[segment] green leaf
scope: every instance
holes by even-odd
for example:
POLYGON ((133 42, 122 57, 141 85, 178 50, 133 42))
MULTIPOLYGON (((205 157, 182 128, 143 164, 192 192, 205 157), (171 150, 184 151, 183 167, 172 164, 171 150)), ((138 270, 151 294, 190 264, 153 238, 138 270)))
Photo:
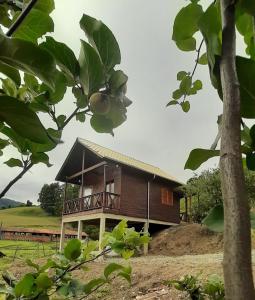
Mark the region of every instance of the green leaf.
POLYGON ((116 72, 115 70, 110 78, 109 83, 110 88, 113 93, 121 89, 126 84, 128 80, 128 76, 122 71, 121 70, 117 70, 116 72))
POLYGON ((47 36, 45 42, 39 46, 47 50, 55 57, 56 61, 57 64, 62 71, 65 75, 68 80, 69 85, 74 85, 74 83, 79 74, 79 64, 73 52, 68 46, 63 43, 58 42, 56 41, 51 37, 47 36))
POLYGON ((175 105, 179 104, 178 101, 174 100, 172 100, 165 106, 169 107, 167 106, 175 105))
POLYGON ((177 80, 179 81, 183 80, 183 79, 187 74, 187 72, 185 71, 179 71, 177 74, 177 80))
POLYGON ((216 89, 220 90, 221 88, 220 80, 219 63, 219 59, 216 59, 216 56, 221 56, 221 37, 222 33, 221 28, 221 19, 220 12, 217 5, 211 4, 199 20, 198 25, 201 32, 204 38, 207 48, 207 57, 210 71, 210 75, 212 84, 216 89))
POLYGON ((45 290, 49 289, 52 286, 53 282, 48 276, 46 273, 40 273, 36 279, 35 278, 35 282, 38 287, 39 288, 45 290))
POLYGON ((125 268, 121 265, 116 263, 111 263, 107 265, 104 270, 104 275, 106 279, 108 279, 110 275, 114 272, 118 270, 122 270, 125 268))
POLYGON ((113 135, 113 124, 111 120, 106 118, 106 117, 102 115, 97 115, 95 114, 91 117, 90 122, 90 123, 92 127, 96 132, 103 133, 109 133, 113 135))
POLYGON ((80 69, 80 82, 84 90, 85 94, 89 95, 98 90, 102 85, 104 81, 104 77, 103 68, 99 57, 97 53, 89 44, 82 40, 81 41, 81 47, 79 59, 80 69))
POLYGON ((183 102, 180 104, 182 108, 182 109, 186 114, 190 109, 190 105, 189 101, 184 101, 186 102, 183 102))
POLYGON ((192 80, 190 76, 185 76, 180 83, 180 90, 183 94, 187 94, 190 89, 192 84, 192 80))
POLYGON ((197 80, 193 83, 193 87, 197 90, 201 90, 203 86, 201 81, 199 80, 197 80))
POLYGON ((124 234, 126 229, 127 229, 127 220, 123 219, 117 226, 115 226, 111 234, 112 234, 112 236, 116 238, 118 240, 122 238, 124 234))
POLYGON ((40 268, 39 265, 32 262, 31 259, 26 259, 26 264, 31 267, 37 270, 37 272, 40 268))
MULTIPOLYGON (((224 209, 222 205, 217 205, 209 211, 208 215, 203 219, 202 223, 208 227, 211 231, 218 232, 223 232, 224 230, 224 209)), ((251 211, 250 214, 251 228, 255 229, 255 213, 251 211)))
MULTIPOLYGON (((42 11, 48 14, 50 14, 55 8, 54 0, 37 0, 36 4, 35 2, 34 8, 42 11)), ((29 0, 26 1, 29 2, 29 0)))
POLYGON ((175 90, 172 94, 173 99, 177 100, 181 98, 184 94, 183 93, 180 89, 176 89, 178 90, 175 90))
POLYGON ((116 39, 110 29, 103 23, 89 16, 84 14, 80 22, 80 26, 87 36, 90 43, 96 49, 100 56, 102 62, 105 68, 106 72, 109 72, 116 64, 120 64, 121 60, 121 56, 119 46, 116 39))
POLYGON ((176 41, 176 44, 179 49, 183 51, 192 51, 196 50, 196 42, 195 38, 192 37, 184 40, 182 40, 176 41))
POLYGON ((198 30, 198 21, 203 13, 202 6, 196 3, 191 3, 185 7, 180 10, 176 17, 174 22, 172 39, 174 40, 179 48, 184 51, 191 51, 196 49, 196 41, 193 37, 193 36, 198 30))
POLYGON ((81 254, 81 244, 80 240, 76 239, 73 239, 69 241, 68 242, 64 249, 64 256, 68 259, 72 261, 77 259, 81 254))
POLYGON ((5 164, 10 167, 21 167, 22 169, 23 165, 23 164, 21 160, 13 158, 8 159, 10 160, 4 162, 4 164, 5 164))
POLYGON ((76 120, 80 122, 84 123, 86 119, 86 116, 84 112, 78 112, 76 115, 76 120))
POLYGON ((246 12, 252 16, 255 16, 255 2, 252 0, 240 0, 239 2, 242 9, 246 12))
POLYGON ((72 92, 75 97, 77 101, 76 103, 77 107, 82 108, 84 108, 88 106, 88 99, 87 95, 84 94, 81 88, 77 87, 73 87, 72 90, 72 92))
POLYGON ((26 104, 14 98, 7 96, 0 96, 0 119, 8 124, 15 132, 23 137, 35 142, 43 144, 49 142, 49 138, 45 129, 39 119, 37 115, 31 110, 30 110, 26 104))
POLYGON ((134 255, 134 250, 126 249, 125 249, 121 251, 121 256, 125 259, 127 260, 128 259, 134 255))
POLYGON ((238 77, 240 86, 241 102, 241 116, 245 118, 254 118, 255 116, 255 87, 253 77, 254 79, 255 73, 255 61, 254 61, 250 59, 238 56, 236 58, 236 64, 238 77))
POLYGON ((56 68, 54 59, 51 54, 47 51, 39 47, 31 42, 14 38, 8 38, 0 34, 0 62, 8 65, 35 76, 42 80, 46 84, 54 90, 54 79, 56 68))
POLYGON ((83 289, 84 293, 87 294, 91 293, 96 287, 100 286, 105 283, 106 283, 106 280, 103 278, 96 278, 94 279, 93 279, 86 284, 83 289))
POLYGON ((113 128, 115 128, 119 126, 124 122, 125 122, 127 118, 126 114, 127 110, 123 103, 117 99, 112 97, 111 99, 111 103, 110 110, 107 114, 106 116, 112 123, 113 128))
POLYGON ((66 119, 66 116, 64 115, 59 115, 57 118, 58 125, 63 126, 66 119))
POLYGON ((29 273, 28 273, 18 282, 14 289, 15 294, 17 298, 18 297, 25 296, 25 297, 30 295, 32 291, 35 280, 33 275, 29 273))
POLYGON ((5 75, 9 78, 13 80, 16 84, 18 86, 20 86, 21 82, 21 80, 20 76, 19 71, 12 67, 0 61, 0 73, 1 73, 5 75))
POLYGON ((4 90, 5 94, 12 97, 16 97, 17 95, 17 88, 15 84, 10 78, 5 78, 7 79, 1 79, 2 83, 2 89, 4 90))
POLYGON ((8 28, 11 24, 12 20, 11 19, 8 11, 9 9, 8 5, 6 5, 2 3, 1 2, 0 11, 0 24, 1 24, 6 27, 8 28))
POLYGON ((15 147, 17 148, 20 153, 25 154, 27 153, 27 140, 22 137, 15 132, 14 130, 7 126, 3 126, 0 131, 5 135, 11 140, 11 144, 15 147))
POLYGON ((205 65, 209 64, 208 63, 207 56, 207 54, 205 53, 199 57, 198 64, 205 65))
POLYGON ((248 153, 246 156, 246 165, 249 170, 255 171, 255 154, 254 152, 252 153, 248 153))
POLYGON ((224 213, 223 206, 221 205, 217 205, 209 211, 208 215, 203 219, 202 224, 206 225, 211 231, 218 232, 223 232, 224 228, 224 213))
POLYGON ((40 153, 33 153, 31 156, 31 160, 33 164, 43 163, 47 165, 49 167, 50 167, 53 165, 49 163, 49 158, 47 154, 42 152, 40 153))
POLYGON ((197 148, 198 149, 194 149, 190 152, 188 160, 187 160, 184 168, 187 169, 195 170, 203 163, 209 159, 216 156, 219 156, 220 152, 219 150, 212 150, 197 148))
POLYGON ((13 34, 13 37, 30 41, 36 43, 38 38, 42 37, 42 36, 48 32, 53 32, 54 30, 54 25, 53 21, 50 16, 46 13, 40 10, 33 8, 22 22, 22 23, 13 34))
POLYGON ((1 139, 0 137, 0 149, 4 149, 5 147, 9 145, 9 141, 4 139, 1 139))
POLYGON ((39 86, 39 84, 36 77, 30 74, 25 73, 24 76, 24 81, 27 87, 32 91, 38 92, 39 86))
POLYGON ((46 101, 47 101, 51 104, 56 104, 62 100, 65 94, 67 86, 66 88, 66 84, 67 85, 65 77, 62 72, 57 71, 55 74, 54 85, 55 86, 54 90, 51 90, 44 84, 41 85, 40 92, 46 92, 45 95, 46 101))
POLYGON ((96 241, 90 240, 86 245, 83 250, 83 256, 86 260, 87 259, 91 256, 91 252, 95 251, 98 247, 98 241, 96 241))

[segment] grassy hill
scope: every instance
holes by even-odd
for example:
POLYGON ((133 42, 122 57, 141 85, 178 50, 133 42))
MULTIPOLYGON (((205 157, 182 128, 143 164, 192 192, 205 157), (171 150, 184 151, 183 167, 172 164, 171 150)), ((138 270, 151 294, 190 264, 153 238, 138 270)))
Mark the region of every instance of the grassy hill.
POLYGON ((17 207, 8 209, 0 210, 0 223, 2 222, 2 227, 15 227, 36 228, 45 228, 60 229, 60 218, 56 217, 50 216, 46 213, 39 207, 17 207))

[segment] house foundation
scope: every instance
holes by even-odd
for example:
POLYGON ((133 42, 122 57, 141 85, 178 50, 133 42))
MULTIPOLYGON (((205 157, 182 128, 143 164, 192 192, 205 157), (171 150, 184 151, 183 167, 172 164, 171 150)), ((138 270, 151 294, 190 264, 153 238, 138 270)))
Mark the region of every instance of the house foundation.
MULTIPOLYGON (((115 225, 119 222, 124 219, 131 224, 140 224, 143 228, 144 233, 149 233, 149 226, 154 224, 168 226, 176 226, 176 223, 167 222, 155 220, 150 220, 146 219, 127 216, 122 215, 118 215, 107 213, 99 213, 93 214, 72 216, 68 215, 69 216, 63 216, 61 230, 60 247, 60 251, 62 251, 64 246, 65 238, 65 228, 68 223, 78 223, 77 238, 81 240, 82 238, 82 230, 87 222, 95 222, 99 223, 99 251, 102 251, 101 245, 102 243, 104 234, 106 230, 105 230, 108 224, 115 225)), ((148 244, 144 244, 144 255, 148 255, 148 244)))

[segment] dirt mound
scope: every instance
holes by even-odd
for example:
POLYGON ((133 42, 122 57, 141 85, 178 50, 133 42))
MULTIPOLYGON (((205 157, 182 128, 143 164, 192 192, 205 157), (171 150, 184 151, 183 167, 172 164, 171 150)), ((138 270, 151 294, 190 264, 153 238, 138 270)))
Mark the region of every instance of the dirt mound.
POLYGON ((149 246, 149 254, 161 255, 178 256, 192 254, 202 254, 222 252, 223 248, 223 235, 210 232, 204 227, 198 224, 182 224, 175 227, 172 227, 159 232, 153 236, 152 240, 149 246))

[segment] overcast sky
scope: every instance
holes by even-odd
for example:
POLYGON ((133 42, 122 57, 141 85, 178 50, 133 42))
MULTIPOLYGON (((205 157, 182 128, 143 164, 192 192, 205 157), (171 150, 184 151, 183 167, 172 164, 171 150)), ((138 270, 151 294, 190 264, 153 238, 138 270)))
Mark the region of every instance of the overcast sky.
MULTIPOLYGON (((55 177, 76 138, 79 136, 164 169, 179 180, 186 181, 193 173, 183 168, 189 153, 193 148, 200 147, 206 148, 210 146, 217 132, 216 120, 221 111, 221 103, 215 91, 210 87, 208 72, 206 66, 199 66, 195 78, 203 79, 204 89, 191 99, 191 111, 187 114, 183 113, 179 107, 165 108, 166 103, 170 100, 171 92, 177 88, 176 73, 181 70, 192 70, 194 63, 194 54, 179 52, 171 38, 171 34, 174 18, 177 12, 186 1, 176 0, 161 0, 157 1, 135 0, 55 0, 56 8, 52 15, 55 23, 55 39, 69 45, 78 57, 80 44, 80 39, 85 39, 84 33, 80 30, 79 21, 83 13, 88 14, 103 21, 114 33, 120 45, 122 56, 121 67, 129 77, 127 96, 134 102, 128 110, 128 118, 126 122, 115 130, 115 137, 105 134, 99 134, 91 130, 88 119, 85 124, 72 121, 65 130, 63 136, 64 144, 60 145, 53 151, 49 153, 50 161, 55 165, 50 168, 40 165, 33 167, 30 173, 25 175, 9 192, 6 197, 21 201, 31 200, 36 202, 40 189, 44 183, 51 183, 55 177)), ((1 165, 0 186, 3 187, 19 172, 18 168, 10 168, 1 165)), ((72 94, 68 91, 62 104, 57 109, 59 113, 72 112, 74 99, 72 94)), ((4 161, 14 155, 15 151, 8 147, 0 161, 4 161)), ((217 166, 217 160, 211 160, 198 170, 217 166)), ((43 121, 46 126, 50 125, 44 116, 43 121)))

